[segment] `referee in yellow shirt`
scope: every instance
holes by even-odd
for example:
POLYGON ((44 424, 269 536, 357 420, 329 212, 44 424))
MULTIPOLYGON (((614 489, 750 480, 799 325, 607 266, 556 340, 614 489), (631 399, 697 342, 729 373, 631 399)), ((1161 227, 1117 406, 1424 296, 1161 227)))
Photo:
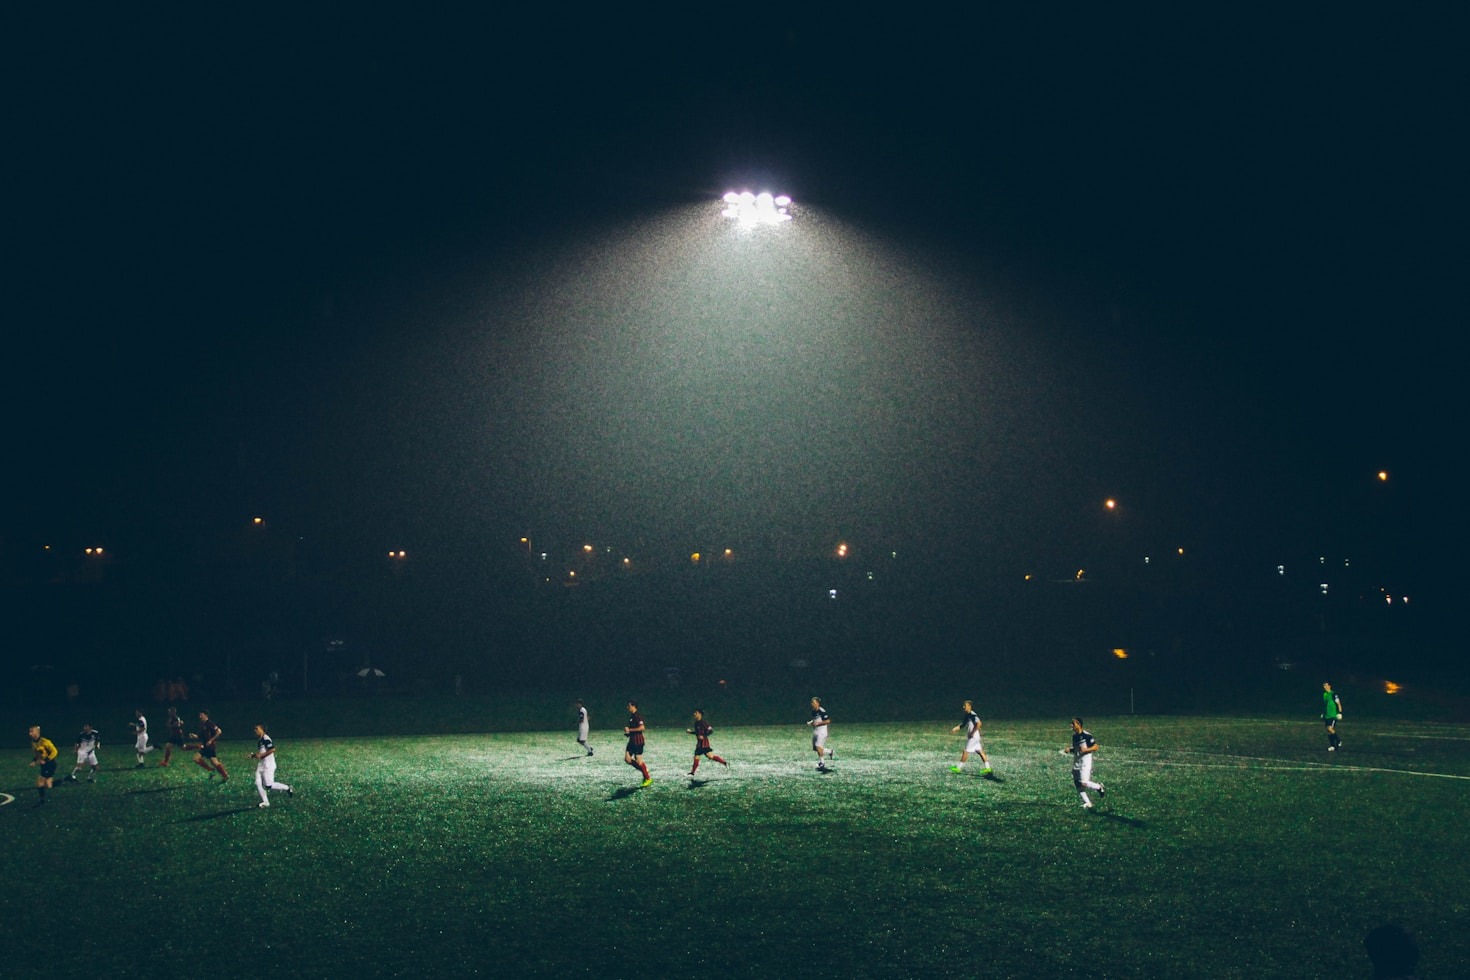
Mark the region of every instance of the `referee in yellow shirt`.
POLYGON ((41 735, 39 726, 31 726, 28 733, 31 740, 34 757, 30 767, 40 766, 36 784, 39 797, 37 807, 45 803, 47 791, 53 784, 53 779, 57 766, 58 751, 54 743, 41 735))

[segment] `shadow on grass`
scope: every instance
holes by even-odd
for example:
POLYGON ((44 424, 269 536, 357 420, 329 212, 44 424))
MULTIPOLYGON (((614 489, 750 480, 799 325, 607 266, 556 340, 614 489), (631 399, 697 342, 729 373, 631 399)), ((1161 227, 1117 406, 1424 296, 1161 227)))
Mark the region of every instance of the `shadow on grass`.
POLYGON ((210 813, 199 814, 184 818, 182 822, 202 822, 214 820, 252 811, 258 808, 255 804, 248 806, 241 806, 210 813))
POLYGON ((607 802, 614 802, 626 799, 637 794, 642 787, 638 786, 626 786, 614 791, 608 798, 607 802))
POLYGON ((1145 821, 1110 812, 1101 812, 1093 809, 1092 813, 1098 818, 1103 819, 1137 829, 1145 828, 1147 824, 1145 821))
POLYGON ((572 762, 582 760, 589 757, 584 753, 580 753, 575 755, 561 758, 559 761, 564 762, 572 762))
POLYGON ((708 785, 709 780, 690 776, 689 779, 689 789, 693 790, 708 785))
POLYGON ((126 795, 148 795, 162 793, 173 792, 182 789, 182 785, 170 785, 144 789, 136 789, 127 791, 126 795))

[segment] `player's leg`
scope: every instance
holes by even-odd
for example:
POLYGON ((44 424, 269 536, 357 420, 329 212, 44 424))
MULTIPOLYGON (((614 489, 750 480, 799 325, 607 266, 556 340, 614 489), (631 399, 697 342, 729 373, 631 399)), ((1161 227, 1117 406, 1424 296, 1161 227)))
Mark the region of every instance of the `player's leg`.
POLYGON ((260 801, 259 806, 266 809, 270 804, 267 793, 267 788, 268 782, 263 761, 257 764, 254 777, 255 784, 260 801))

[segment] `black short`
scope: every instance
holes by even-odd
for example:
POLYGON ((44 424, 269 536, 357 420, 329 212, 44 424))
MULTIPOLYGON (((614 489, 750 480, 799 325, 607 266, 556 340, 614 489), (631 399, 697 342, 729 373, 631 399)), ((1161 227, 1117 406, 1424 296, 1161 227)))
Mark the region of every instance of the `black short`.
POLYGON ((41 777, 49 779, 53 777, 57 769, 57 763, 55 759, 41 761, 39 769, 41 777))
POLYGON ((214 759, 217 755, 216 746, 205 744, 198 749, 198 754, 205 759, 214 759))
POLYGON ((167 739, 167 744, 181 747, 185 744, 185 740, 182 734, 170 734, 167 739))
POLYGON ((708 746, 701 747, 696 747, 694 751, 694 756, 702 756, 700 755, 709 756, 712 752, 712 748, 708 746))
POLYGON ((633 756, 641 756, 644 752, 645 742, 636 742, 630 738, 627 743, 625 750, 626 754, 633 756))

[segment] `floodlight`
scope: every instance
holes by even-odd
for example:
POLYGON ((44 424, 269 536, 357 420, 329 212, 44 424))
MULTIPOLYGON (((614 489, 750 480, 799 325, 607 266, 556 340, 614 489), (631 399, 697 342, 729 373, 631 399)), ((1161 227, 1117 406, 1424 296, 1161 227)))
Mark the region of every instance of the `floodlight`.
POLYGON ((743 229, 760 225, 775 225, 792 219, 788 209, 792 199, 786 195, 773 196, 768 190, 757 193, 746 190, 741 192, 730 191, 724 194, 722 199, 727 206, 722 212, 723 216, 735 220, 743 229))

